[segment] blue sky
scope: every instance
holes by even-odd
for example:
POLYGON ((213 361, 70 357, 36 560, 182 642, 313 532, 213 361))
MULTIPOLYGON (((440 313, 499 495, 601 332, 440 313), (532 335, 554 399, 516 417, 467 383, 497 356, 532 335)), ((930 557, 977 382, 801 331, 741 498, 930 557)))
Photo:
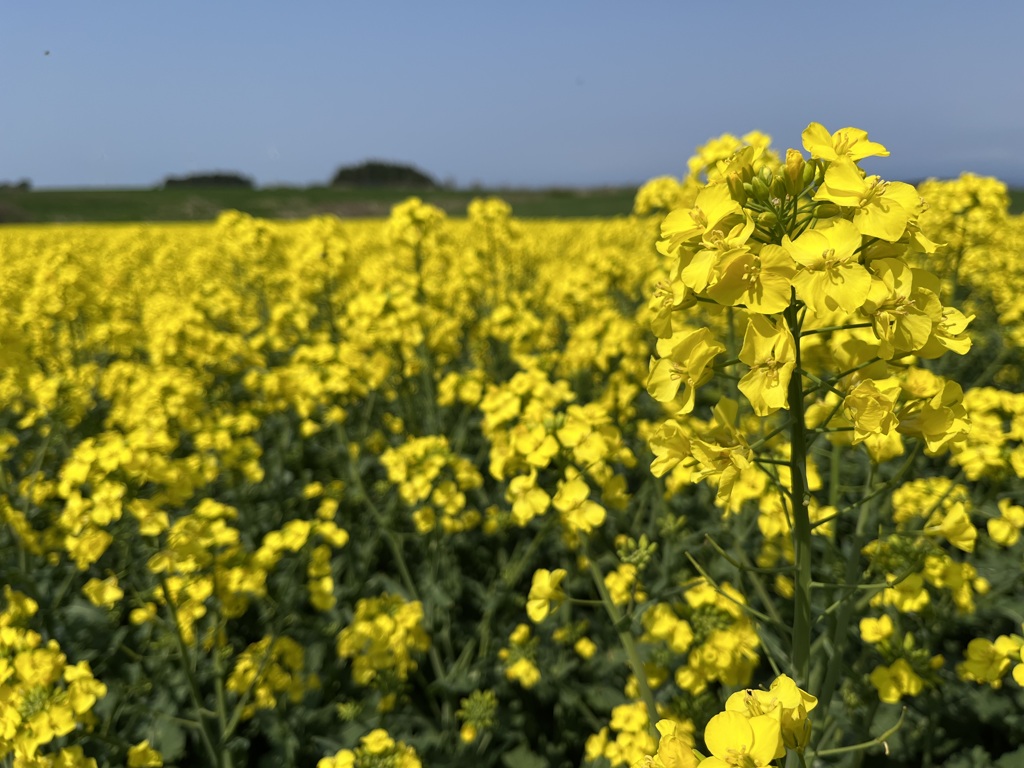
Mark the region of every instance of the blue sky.
POLYGON ((692 150, 711 136, 759 129, 772 135, 777 147, 800 146, 800 131, 813 119, 833 130, 849 125, 863 128, 892 152, 870 168, 888 178, 950 177, 971 170, 1024 186, 1024 3, 1008 2, 941 2, 611 2, 573 0, 538 2, 300 2, 157 0, 0 0, 0 180, 31 179, 35 186, 149 186, 175 174, 214 170, 241 171, 263 185, 325 183, 337 167, 372 158, 412 163, 436 177, 459 185, 518 186, 632 184, 657 175, 683 173, 692 150))

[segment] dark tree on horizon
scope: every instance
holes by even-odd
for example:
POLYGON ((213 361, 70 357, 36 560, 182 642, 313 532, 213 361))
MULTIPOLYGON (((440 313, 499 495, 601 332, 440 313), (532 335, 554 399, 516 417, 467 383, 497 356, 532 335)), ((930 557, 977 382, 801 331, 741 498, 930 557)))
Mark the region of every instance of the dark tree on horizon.
POLYGON ((179 187, 233 187, 249 189, 255 188, 252 179, 241 174, 230 172, 207 172, 203 173, 197 173, 179 177, 169 176, 165 179, 162 185, 164 189, 179 187))
POLYGON ((335 174, 331 182, 331 186, 352 186, 357 187, 372 186, 415 187, 434 188, 438 186, 437 182, 427 174, 410 165, 373 160, 369 160, 357 165, 342 167, 335 174))

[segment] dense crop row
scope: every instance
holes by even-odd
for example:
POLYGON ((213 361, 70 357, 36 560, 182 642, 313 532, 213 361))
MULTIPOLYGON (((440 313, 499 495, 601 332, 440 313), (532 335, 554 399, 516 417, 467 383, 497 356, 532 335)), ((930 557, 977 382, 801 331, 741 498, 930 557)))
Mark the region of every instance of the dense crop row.
POLYGON ((214 225, 21 227, 0 230, 0 582, 0 758, 19 766, 154 765, 499 766, 697 765, 761 766, 785 758, 857 766, 870 749, 889 751, 893 765, 988 765, 1024 739, 1023 574, 1024 422, 1020 346, 1024 336, 1024 223, 1006 214, 1006 188, 976 176, 912 187, 865 176, 857 162, 885 150, 855 131, 833 135, 812 125, 799 152, 775 156, 765 136, 723 137, 701 149, 684 179, 659 178, 640 190, 634 217, 596 222, 518 222, 501 200, 475 200, 463 221, 413 199, 396 207, 388 221, 271 222, 225 213, 214 225))

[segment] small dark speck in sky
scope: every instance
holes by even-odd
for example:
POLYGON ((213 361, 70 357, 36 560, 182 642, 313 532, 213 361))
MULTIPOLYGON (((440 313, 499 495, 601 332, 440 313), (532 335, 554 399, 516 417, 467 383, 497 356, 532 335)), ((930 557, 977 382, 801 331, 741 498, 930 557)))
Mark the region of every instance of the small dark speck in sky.
POLYGON ((47 51, 44 51, 44 56, 48 56, 50 55, 50 51, 49 50, 45 50, 47 51))

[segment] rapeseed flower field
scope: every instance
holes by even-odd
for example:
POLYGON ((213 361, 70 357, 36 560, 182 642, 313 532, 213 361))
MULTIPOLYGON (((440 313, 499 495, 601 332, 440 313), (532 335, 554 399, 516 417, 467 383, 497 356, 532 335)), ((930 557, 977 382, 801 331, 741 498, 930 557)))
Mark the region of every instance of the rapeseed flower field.
POLYGON ((863 130, 809 125, 796 149, 776 153, 767 135, 723 136, 698 149, 685 176, 656 178, 640 189, 630 218, 520 222, 501 199, 475 199, 459 220, 414 198, 397 205, 387 220, 268 221, 229 211, 210 224, 6 226, 0 236, 0 762, 19 768, 164 765, 372 767, 432 765, 757 768, 773 765, 859 766, 885 753, 891 766, 1024 764, 1024 575, 1020 543, 1024 520, 1024 219, 1009 215, 1005 185, 973 175, 914 186, 865 173, 860 161, 889 154, 863 130))

